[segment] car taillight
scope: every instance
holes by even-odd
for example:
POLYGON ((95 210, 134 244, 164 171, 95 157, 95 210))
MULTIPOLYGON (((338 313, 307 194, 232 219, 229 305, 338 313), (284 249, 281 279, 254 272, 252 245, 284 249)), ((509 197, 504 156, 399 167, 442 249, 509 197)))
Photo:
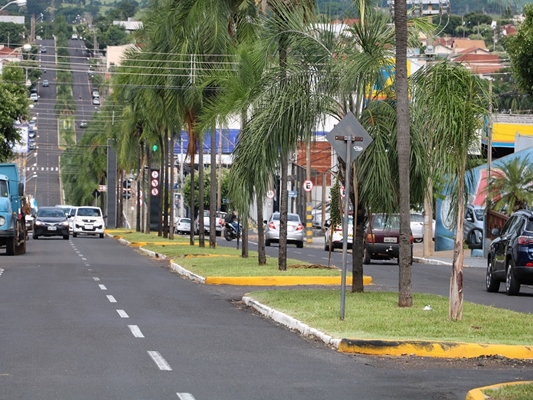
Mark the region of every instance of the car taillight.
POLYGON ((375 241, 375 235, 373 234, 367 234, 366 237, 366 242, 369 243, 374 243, 375 241))
POLYGON ((303 225, 300 223, 299 223, 295 230, 298 231, 300 231, 304 229, 303 225))
POLYGON ((517 239, 517 243, 520 245, 526 245, 533 244, 533 237, 529 236, 519 236, 517 239))
POLYGON ((411 234, 410 239, 410 244, 413 244, 414 242, 414 238, 411 234))
POLYGON ((342 227, 336 227, 335 230, 335 232, 342 232, 343 231, 342 227))
POLYGON ((275 226, 274 222, 270 222, 268 226, 269 226, 270 229, 272 229, 276 230, 276 226, 275 226))

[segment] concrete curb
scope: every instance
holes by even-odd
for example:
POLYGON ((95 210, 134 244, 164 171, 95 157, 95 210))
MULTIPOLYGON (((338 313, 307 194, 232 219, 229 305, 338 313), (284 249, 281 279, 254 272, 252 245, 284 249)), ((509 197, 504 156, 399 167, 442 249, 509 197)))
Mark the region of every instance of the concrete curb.
POLYGON ((263 315, 289 328, 297 331, 306 336, 316 337, 324 342, 325 344, 330 345, 338 349, 340 341, 340 339, 335 338, 307 325, 296 319, 288 315, 267 306, 245 295, 242 299, 245 304, 253 308, 263 315))
POLYGON ((533 382, 533 381, 521 381, 519 382, 513 382, 501 383, 493 385, 477 388, 470 390, 467 394, 465 400, 484 400, 488 398, 484 395, 483 391, 489 389, 498 389, 504 386, 511 386, 516 385, 527 384, 533 382))

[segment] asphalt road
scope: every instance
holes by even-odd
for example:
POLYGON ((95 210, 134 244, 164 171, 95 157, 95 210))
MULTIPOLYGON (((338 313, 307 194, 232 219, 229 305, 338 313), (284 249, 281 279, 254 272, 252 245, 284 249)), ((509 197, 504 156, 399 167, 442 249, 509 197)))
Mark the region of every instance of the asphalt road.
POLYGON ((1 398, 76 399, 195 399, 199 400, 274 399, 463 399, 469 389, 497 382, 531 378, 533 370, 530 365, 483 362, 433 361, 408 358, 376 358, 340 354, 318 342, 306 339, 259 316, 238 301, 249 288, 203 286, 183 279, 170 271, 164 262, 147 258, 111 239, 86 238, 30 240, 26 255, 10 257, 0 254, 0 376, 1 398))

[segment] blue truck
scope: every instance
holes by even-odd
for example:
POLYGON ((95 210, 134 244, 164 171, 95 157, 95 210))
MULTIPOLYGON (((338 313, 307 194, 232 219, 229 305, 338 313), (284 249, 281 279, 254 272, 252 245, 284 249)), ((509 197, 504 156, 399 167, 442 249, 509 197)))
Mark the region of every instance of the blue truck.
POLYGON ((17 164, 11 163, 0 163, 0 248, 5 246, 7 255, 16 255, 26 253, 26 242, 27 238, 25 216, 32 211, 27 211, 27 206, 24 195, 24 184, 20 181, 20 177, 17 164))

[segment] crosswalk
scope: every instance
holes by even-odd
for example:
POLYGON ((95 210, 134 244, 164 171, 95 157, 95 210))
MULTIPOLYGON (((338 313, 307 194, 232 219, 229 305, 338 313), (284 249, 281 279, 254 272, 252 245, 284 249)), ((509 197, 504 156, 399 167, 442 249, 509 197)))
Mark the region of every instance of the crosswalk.
POLYGON ((32 166, 30 167, 26 167, 26 171, 29 172, 40 172, 38 171, 45 172, 57 172, 59 171, 59 167, 46 167, 32 166))

